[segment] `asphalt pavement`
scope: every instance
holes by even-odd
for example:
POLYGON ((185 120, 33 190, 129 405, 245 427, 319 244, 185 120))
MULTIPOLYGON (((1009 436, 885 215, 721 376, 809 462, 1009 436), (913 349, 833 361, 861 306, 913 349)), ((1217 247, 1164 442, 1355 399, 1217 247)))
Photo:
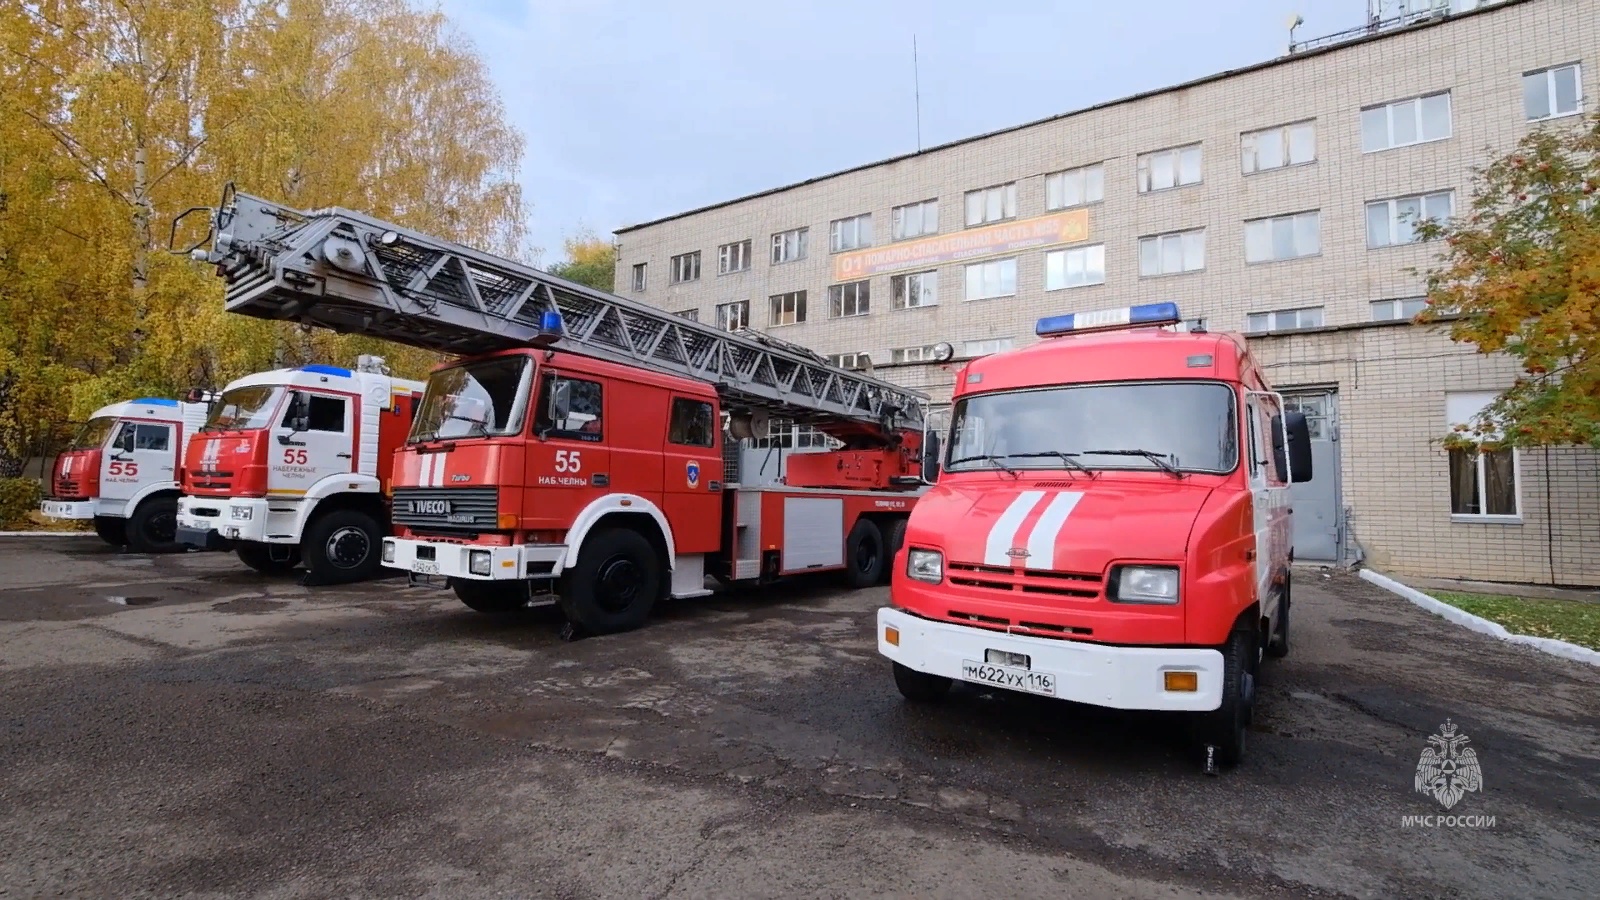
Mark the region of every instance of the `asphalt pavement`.
POLYGON ((642 631, 564 643, 551 613, 499 619, 470 612, 448 593, 412 588, 393 578, 346 588, 302 588, 293 577, 261 578, 223 554, 147 557, 117 552, 88 537, 0 539, 0 896, 503 897, 957 897, 1592 897, 1600 880, 1600 671, 1465 631, 1347 574, 1298 569, 1290 656, 1267 662, 1245 763, 1211 778, 1168 718, 1107 712, 961 685, 939 706, 907 705, 873 646, 873 616, 887 590, 848 591, 826 578, 666 605, 642 631), (1421 753, 1447 721, 1475 752, 1482 784, 1449 807, 1414 786, 1421 753))

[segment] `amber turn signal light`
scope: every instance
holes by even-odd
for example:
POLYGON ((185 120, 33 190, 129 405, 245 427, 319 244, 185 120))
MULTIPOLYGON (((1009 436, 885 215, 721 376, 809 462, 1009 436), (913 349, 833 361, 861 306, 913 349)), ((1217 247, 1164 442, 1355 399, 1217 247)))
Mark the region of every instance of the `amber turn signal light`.
POLYGON ((888 644, 895 646, 899 646, 899 633, 898 629, 892 626, 886 626, 884 633, 885 639, 888 644))
POLYGON ((518 524, 518 516, 514 514, 500 514, 497 518, 497 528, 503 530, 511 530, 516 528, 518 524))
POLYGON ((1190 671, 1169 671, 1164 673, 1164 690, 1171 692, 1197 692, 1198 686, 1198 676, 1196 672, 1190 671))

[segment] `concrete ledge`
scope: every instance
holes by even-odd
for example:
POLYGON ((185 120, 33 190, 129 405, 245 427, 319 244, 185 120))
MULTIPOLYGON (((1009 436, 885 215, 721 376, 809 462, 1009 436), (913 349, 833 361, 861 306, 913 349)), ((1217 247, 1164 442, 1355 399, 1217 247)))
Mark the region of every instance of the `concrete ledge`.
POLYGON ((1600 651, 1558 640, 1511 633, 1499 624, 1452 606, 1370 569, 1362 569, 1359 574, 1361 578, 1393 593, 1428 611, 1469 629, 1504 641, 1525 645, 1546 653, 1589 665, 1600 666, 1600 651))

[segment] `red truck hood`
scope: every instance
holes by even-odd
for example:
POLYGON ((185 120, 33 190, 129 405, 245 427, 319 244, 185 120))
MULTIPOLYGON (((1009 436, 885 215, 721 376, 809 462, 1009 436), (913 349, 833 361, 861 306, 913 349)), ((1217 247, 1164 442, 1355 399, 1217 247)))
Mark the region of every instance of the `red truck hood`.
POLYGON ((1180 560, 1197 514, 1215 485, 1189 478, 1181 482, 1162 476, 1120 476, 1104 472, 1096 479, 1013 481, 1007 479, 937 484, 918 504, 908 524, 907 544, 941 548, 950 563, 1011 568, 1015 567, 1100 575, 1113 559, 1180 560))

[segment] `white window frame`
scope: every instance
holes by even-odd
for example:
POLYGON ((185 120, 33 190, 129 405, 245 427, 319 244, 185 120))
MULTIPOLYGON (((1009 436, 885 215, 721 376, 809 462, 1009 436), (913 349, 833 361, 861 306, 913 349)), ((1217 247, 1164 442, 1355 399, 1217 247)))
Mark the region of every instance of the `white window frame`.
POLYGON ((1409 321, 1419 312, 1426 307, 1426 296, 1410 296, 1407 297, 1386 298, 1370 301, 1370 316, 1372 321, 1409 321), (1415 304, 1415 312, 1405 314, 1405 306, 1415 304))
POLYGON ((801 260, 806 257, 809 240, 809 227, 802 227, 772 234, 771 263, 774 265, 801 260))
POLYGON ((718 249, 718 259, 719 275, 735 274, 749 270, 752 264, 751 254, 752 242, 749 238, 741 241, 720 245, 718 249))
POLYGON ((1203 271, 1206 265, 1206 229, 1201 227, 1138 237, 1138 245, 1140 277, 1169 277, 1203 271), (1169 270, 1165 268, 1167 246, 1172 241, 1179 241, 1180 268, 1169 270), (1155 246, 1157 265, 1154 271, 1148 269, 1145 258, 1147 246, 1155 246), (1198 264, 1190 266, 1190 255, 1198 256, 1198 264))
MULTIPOLYGON (((1524 502, 1520 450, 1514 447, 1509 449, 1512 455, 1512 496, 1515 509, 1514 513, 1455 513, 1453 499, 1450 495, 1454 483, 1447 483, 1446 494, 1452 523, 1521 524, 1523 520, 1524 502)), ((1460 391, 1445 393, 1447 427, 1453 428, 1457 425, 1467 425, 1499 395, 1497 391, 1460 391)), ((1486 465, 1483 453, 1479 451, 1474 461, 1477 494, 1481 505, 1486 505, 1487 493, 1487 480, 1486 465)), ((1445 470, 1447 480, 1451 479, 1450 453, 1455 451, 1447 451, 1445 470)), ((1489 434, 1485 438, 1494 439, 1498 434, 1489 434)))
POLYGON ((1582 114, 1584 110, 1584 99, 1582 69, 1581 62, 1569 62, 1527 72, 1522 75, 1523 101, 1523 112, 1525 120, 1529 122, 1547 121, 1582 114), (1574 109, 1564 111, 1556 109, 1556 73, 1572 69, 1576 90, 1574 109), (1528 106, 1528 84, 1542 82, 1549 112, 1541 116, 1531 115, 1528 106))
POLYGON ((1326 324, 1325 307, 1319 305, 1252 312, 1246 315, 1244 330, 1246 333, 1259 334, 1294 331, 1322 327, 1326 324), (1316 322, 1302 324, 1301 320, 1311 313, 1315 313, 1316 322), (1287 324, 1282 323, 1283 317, 1293 317, 1293 321, 1287 324))
POLYGON ((699 308, 690 308, 674 312, 673 315, 681 317, 694 322, 699 322, 699 308))
POLYGON ((807 292, 803 290, 796 290, 768 296, 770 321, 773 328, 804 323, 807 317, 807 292))
POLYGON ((829 362, 838 367, 853 370, 868 370, 872 365, 870 354, 864 350, 855 352, 833 354, 828 357, 829 362))
POLYGON ((698 280, 700 276, 700 251, 697 250, 671 257, 671 284, 689 283, 698 280))
POLYGON ((1141 194, 1161 192, 1203 183, 1204 162, 1202 142, 1193 142, 1138 154, 1137 160, 1137 192, 1141 194), (1162 167, 1170 167, 1171 183, 1166 183, 1162 167), (1193 160, 1193 171, 1186 178, 1185 166, 1193 160))
POLYGON ((1364 206, 1364 225, 1368 250, 1411 245, 1422 241, 1415 233, 1415 226, 1425 219, 1429 198, 1445 197, 1448 208, 1444 218, 1454 216, 1454 189, 1447 189, 1369 201, 1364 206), (1412 239, 1405 241, 1396 240, 1402 224, 1398 210, 1400 204, 1407 201, 1415 201, 1423 215, 1419 215, 1409 225, 1412 231, 1412 239), (1385 227, 1388 241, 1375 244, 1372 226, 1373 211, 1378 207, 1384 207, 1385 227))
POLYGON ((898 310, 932 307, 938 305, 938 270, 926 270, 926 271, 907 273, 891 276, 891 308, 898 310))
POLYGON ((829 306, 828 311, 830 319, 852 318, 870 315, 870 279, 860 280, 830 285, 828 289, 829 306))
POLYGON ((1266 264, 1318 256, 1322 250, 1320 235, 1320 210, 1309 210, 1248 220, 1244 221, 1244 253, 1246 263, 1252 265, 1266 264), (1281 224, 1287 224, 1293 249, 1288 255, 1277 255, 1278 245, 1276 238, 1281 224), (1260 240, 1264 236, 1268 253, 1264 256, 1252 252, 1253 239, 1260 240), (1310 222, 1311 236, 1309 242, 1303 241, 1302 224, 1310 222), (1309 243, 1305 248, 1301 243, 1309 243))
POLYGON ((965 226, 969 228, 1006 221, 1016 218, 1018 201, 1017 182, 1012 181, 965 192, 963 205, 965 226), (998 215, 991 214, 991 210, 997 203, 1000 208, 998 215), (977 215, 974 217, 975 201, 977 215))
POLYGON ((1016 296, 1018 291, 1017 280, 1017 257, 986 260, 969 264, 963 267, 963 301, 969 301, 995 299, 1016 296), (972 292, 972 271, 979 270, 980 290, 987 290, 991 266, 996 274, 998 293, 981 293, 975 296, 972 292), (1005 286, 1007 267, 1010 272, 1010 287, 1008 291, 1005 286))
POLYGON ((1046 209, 1052 211, 1088 206, 1104 202, 1104 163, 1094 163, 1049 173, 1045 177, 1046 209), (1079 200, 1075 202, 1068 202, 1068 188, 1075 189, 1079 200))
POLYGON ((1317 161, 1316 119, 1307 119, 1242 133, 1240 137, 1241 174, 1248 175, 1313 164, 1317 161), (1305 136, 1310 146, 1297 148, 1303 151, 1297 157, 1296 134, 1305 136), (1269 163, 1275 153, 1278 161, 1274 164, 1269 163), (1263 159, 1270 160, 1265 165, 1263 159))
POLYGON ((963 345, 963 357, 968 358, 976 358, 1014 349, 1016 341, 1011 336, 1001 338, 991 338, 965 341, 963 345))
POLYGON ((647 263, 637 263, 632 265, 632 277, 631 284, 633 292, 642 292, 646 290, 647 284, 647 263))
POLYGON ((870 212, 830 221, 830 252, 843 252, 872 246, 873 241, 872 216, 870 212))
POLYGON ((1454 129, 1454 112, 1452 91, 1448 89, 1365 107, 1360 111, 1360 138, 1363 153, 1377 153, 1398 148, 1451 139, 1454 129), (1424 136, 1425 119, 1422 111, 1425 102, 1433 98, 1443 96, 1446 113, 1446 128, 1444 134, 1431 137, 1424 136), (1415 129, 1415 139, 1404 141, 1395 141, 1395 121, 1409 116, 1415 129), (1384 141, 1381 146, 1370 145, 1368 130, 1375 122, 1375 115, 1381 112, 1384 141))
POLYGON ((928 345, 893 348, 891 352, 891 363, 912 363, 935 361, 934 350, 936 345, 930 344, 928 345))
POLYGON ((750 300, 740 300, 717 304, 716 309, 717 327, 727 331, 735 331, 741 328, 748 328, 750 320, 750 300))
POLYGON ((937 197, 895 207, 891 209, 892 231, 892 239, 898 241, 923 236, 937 234, 939 229, 939 206, 937 197))
POLYGON ((1103 243, 1050 251, 1045 254, 1045 292, 1105 284, 1105 247, 1103 243), (1074 264, 1078 274, 1074 278, 1074 264))

